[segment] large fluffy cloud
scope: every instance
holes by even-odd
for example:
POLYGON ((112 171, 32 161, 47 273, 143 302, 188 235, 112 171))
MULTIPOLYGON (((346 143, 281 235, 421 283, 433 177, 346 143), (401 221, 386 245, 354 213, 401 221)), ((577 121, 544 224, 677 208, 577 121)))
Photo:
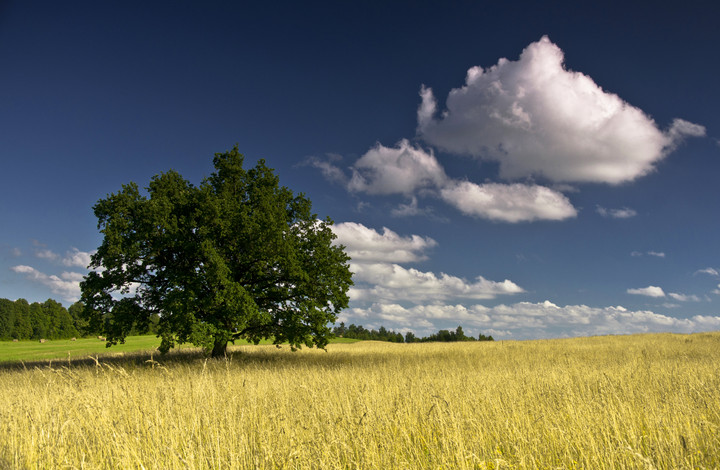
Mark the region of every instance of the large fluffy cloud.
POLYGON ((437 102, 431 89, 423 87, 421 91, 422 102, 418 110, 418 133, 427 142, 450 152, 499 161, 500 176, 509 179, 540 175, 557 182, 601 182, 614 184, 633 180, 653 170, 655 164, 687 136, 705 135, 704 127, 677 118, 666 132, 661 131, 653 120, 642 111, 600 88, 589 76, 565 69, 563 51, 545 37, 526 48, 516 62, 503 59, 490 68, 473 67, 468 70, 465 85, 450 92, 443 112, 439 116, 437 102))
POLYGON ((337 236, 336 242, 345 246, 346 252, 353 261, 397 263, 416 262, 427 258, 425 252, 438 244, 432 238, 413 235, 404 237, 385 227, 382 234, 361 224, 352 222, 346 222, 332 226, 332 230, 337 236))

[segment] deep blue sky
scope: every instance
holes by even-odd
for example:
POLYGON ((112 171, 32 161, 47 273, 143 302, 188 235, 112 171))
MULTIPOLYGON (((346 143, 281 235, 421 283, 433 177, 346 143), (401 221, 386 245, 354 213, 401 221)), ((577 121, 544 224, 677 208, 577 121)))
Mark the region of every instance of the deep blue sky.
POLYGON ((289 188, 308 194, 318 215, 336 220, 341 240, 355 254, 356 288, 341 321, 425 333, 462 324, 467 333, 489 332, 506 339, 656 331, 688 332, 720 329, 720 184, 720 158, 717 78, 720 74, 720 6, 704 1, 662 6, 652 2, 603 2, 591 7, 575 2, 445 2, 265 2, 249 6, 239 2, 2 2, 0 9, 0 297, 38 301, 54 298, 68 305, 78 296, 77 279, 87 271, 80 265, 100 243, 92 204, 131 180, 144 187, 153 175, 172 168, 196 184, 212 171, 212 156, 237 144, 250 164, 263 157, 289 188), (540 82, 551 61, 531 63, 525 49, 547 59, 555 50, 565 54, 560 77, 540 82), (437 109, 424 128, 418 114, 423 86, 431 88, 437 109), (607 104, 615 115, 597 127, 582 127, 607 104), (493 215, 473 195, 496 190, 493 215), (526 193, 551 195, 551 203, 515 199, 526 193), (483 68, 479 81, 470 87, 465 78, 472 66, 483 68), (381 180, 397 162, 409 156, 397 178, 381 180), (517 221, 507 214, 518 204, 530 204, 517 221), (581 73, 595 94, 578 93, 581 73), (569 169, 578 161, 587 162, 588 173, 569 169), (630 163, 646 159, 644 170, 633 170, 630 163), (414 214, 398 215, 400 206, 412 207, 414 214), (565 124, 551 124, 567 109, 565 124), (427 175, 419 161, 436 165, 427 175), (449 104, 451 89, 459 101, 449 104), (619 106, 608 105, 617 94, 619 106))

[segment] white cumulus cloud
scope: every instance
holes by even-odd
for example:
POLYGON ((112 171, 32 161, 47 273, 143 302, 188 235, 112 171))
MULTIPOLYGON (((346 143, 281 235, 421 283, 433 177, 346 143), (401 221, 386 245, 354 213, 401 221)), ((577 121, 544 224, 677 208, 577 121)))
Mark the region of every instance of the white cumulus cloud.
POLYGON ((435 194, 467 215, 498 221, 513 223, 540 220, 562 220, 576 216, 577 212, 567 197, 560 192, 546 187, 532 184, 510 184, 488 183, 480 185, 467 181, 457 180, 447 177, 442 167, 432 153, 411 145, 407 140, 403 140, 396 147, 392 148, 378 144, 359 159, 353 167, 353 175, 347 186, 350 191, 379 195, 402 194, 411 198, 411 202, 394 210, 393 215, 403 216, 427 213, 418 207, 416 193, 424 190, 435 194))
POLYGON ((449 185, 440 191, 442 199, 454 206, 465 214, 491 220, 514 223, 518 222, 540 220, 562 220, 576 216, 577 212, 566 196, 561 193, 543 186, 520 184, 507 184, 488 183, 480 185, 466 181, 459 181, 449 185))
POLYGON ((677 118, 666 132, 661 131, 654 121, 640 109, 629 104, 616 95, 605 91, 588 76, 565 68, 563 51, 546 36, 525 48, 517 61, 500 59, 497 64, 486 69, 477 66, 468 69, 465 85, 450 92, 446 102, 446 109, 439 114, 438 105, 431 88, 423 87, 420 92, 422 101, 417 113, 419 135, 428 143, 447 151, 500 162, 500 177, 511 179, 540 175, 557 182, 600 182, 614 184, 631 181, 652 171, 655 165, 685 137, 706 135, 704 127, 677 118))
POLYGON ((363 192, 376 195, 401 194, 410 195, 423 188, 434 188, 443 185, 446 179, 445 172, 433 154, 412 146, 408 140, 404 139, 395 147, 388 147, 378 144, 356 161, 352 168, 353 174, 348 184, 348 190, 356 192, 363 192))
POLYGON ((381 300, 387 302, 410 302, 415 303, 444 301, 455 298, 474 299, 491 299, 501 295, 515 294, 525 292, 522 288, 510 280, 506 280, 499 282, 489 280, 479 276, 473 281, 443 273, 424 272, 416 269, 408 269, 396 264, 383 263, 363 264, 352 263, 350 268, 353 273, 356 286, 352 288, 350 298, 356 301, 368 301, 381 300))
POLYGON ((689 318, 677 318, 645 310, 631 311, 621 306, 593 307, 582 305, 570 305, 560 306, 548 301, 534 303, 526 302, 490 307, 479 305, 464 306, 459 304, 402 306, 398 304, 376 303, 367 308, 355 308, 344 311, 340 321, 369 323, 394 328, 401 328, 412 325, 414 331, 422 335, 433 333, 440 328, 451 328, 462 325, 466 332, 492 334, 495 338, 523 339, 653 332, 667 332, 688 333, 720 329, 720 316, 696 316, 689 318))
POLYGON ((24 265, 19 265, 9 268, 14 272, 25 275, 26 279, 39 283, 49 288, 51 292, 60 296, 64 301, 73 302, 78 300, 80 296, 80 288, 79 284, 83 279, 83 274, 74 272, 64 272, 59 275, 61 276, 45 274, 30 266, 24 265))
POLYGON ((436 241, 428 237, 422 237, 418 235, 402 236, 383 226, 382 234, 359 223, 351 222, 346 222, 331 226, 337 237, 336 243, 344 245, 347 253, 353 261, 397 263, 415 262, 427 259, 425 252, 437 245, 436 241))
POLYGON ((91 253, 81 251, 74 247, 69 251, 67 252, 65 257, 62 259, 62 263, 66 266, 86 268, 90 265, 91 259, 91 253))
POLYGON ((403 267, 398 263, 412 263, 427 260, 427 252, 438 244, 432 238, 416 235, 402 236, 386 227, 379 231, 354 222, 344 222, 331 227, 337 236, 335 243, 344 245, 347 253, 351 258, 350 269, 353 274, 354 285, 348 293, 353 304, 387 303, 441 303, 453 299, 492 299, 500 295, 510 295, 525 292, 520 286, 507 279, 503 281, 491 281, 480 275, 470 280, 444 273, 428 272, 412 268, 403 267))
POLYGON ((641 295, 651 297, 665 297, 665 294, 662 288, 655 286, 650 286, 643 288, 632 288, 627 290, 627 294, 641 295))

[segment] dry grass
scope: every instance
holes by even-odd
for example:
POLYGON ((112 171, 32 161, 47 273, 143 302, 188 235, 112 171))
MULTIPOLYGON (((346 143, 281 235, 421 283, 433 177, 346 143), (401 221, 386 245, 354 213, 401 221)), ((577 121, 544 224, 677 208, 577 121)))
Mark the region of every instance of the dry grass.
POLYGON ((138 357, 94 364, 56 363, 23 370, 0 370, 0 467, 25 468, 501 468, 720 468, 720 334, 602 337, 552 341, 402 345, 370 342, 329 345, 328 351, 306 350, 296 353, 267 346, 235 348, 229 361, 206 360, 187 351, 150 361, 138 357))

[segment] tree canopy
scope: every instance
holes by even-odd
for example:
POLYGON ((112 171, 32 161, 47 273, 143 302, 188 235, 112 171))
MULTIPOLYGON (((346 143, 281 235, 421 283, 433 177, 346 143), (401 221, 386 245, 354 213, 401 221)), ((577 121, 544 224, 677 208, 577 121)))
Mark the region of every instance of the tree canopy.
POLYGON ((352 282, 344 247, 333 244, 332 219, 319 220, 312 212, 310 199, 279 185, 279 179, 262 159, 250 170, 243 169, 244 160, 236 145, 231 151, 214 155, 215 171, 195 187, 174 170, 152 177, 145 196, 134 182, 122 186, 121 190, 98 201, 93 208, 104 240, 90 261, 92 270, 81 284, 85 314, 91 326, 103 330, 109 345, 122 341, 135 326, 144 330, 154 314, 159 316, 158 329, 163 353, 177 344, 188 342, 204 347, 215 357, 224 356, 228 342, 241 338, 257 343, 262 339, 271 339, 277 344, 288 342, 294 350, 302 345, 324 347, 331 332, 328 326, 348 303, 347 292, 352 282))
POLYGON ((42 303, 36 302, 30 304, 26 299, 20 299, 13 301, 4 298, 0 300, 0 340, 17 339, 21 340, 30 339, 64 339, 93 333, 86 328, 87 324, 79 318, 78 313, 82 308, 82 304, 78 303, 71 305, 68 310, 55 300, 49 299, 42 303))

